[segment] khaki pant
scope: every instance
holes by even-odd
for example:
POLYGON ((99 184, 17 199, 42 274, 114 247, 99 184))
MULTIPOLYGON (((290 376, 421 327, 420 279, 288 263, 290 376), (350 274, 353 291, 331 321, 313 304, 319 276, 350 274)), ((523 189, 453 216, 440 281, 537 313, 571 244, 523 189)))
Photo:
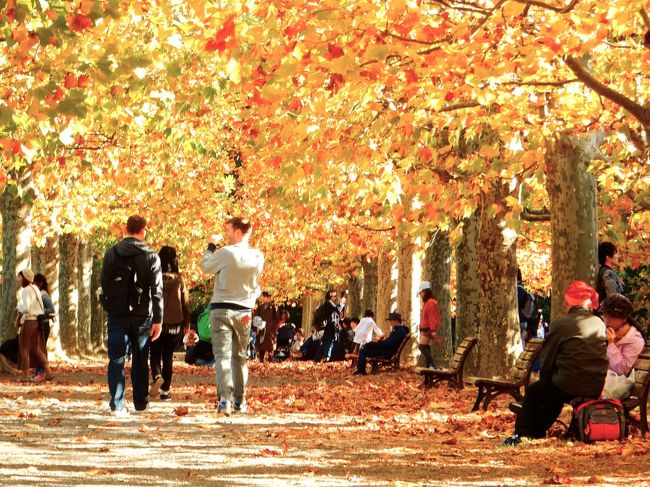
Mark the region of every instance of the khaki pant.
POLYGON ((234 401, 242 404, 245 398, 248 375, 248 370, 246 361, 251 322, 249 311, 244 311, 224 309, 215 309, 210 311, 210 321, 213 351, 216 364, 216 377, 217 393, 221 401, 234 401), (242 322, 246 317, 246 323, 242 322))

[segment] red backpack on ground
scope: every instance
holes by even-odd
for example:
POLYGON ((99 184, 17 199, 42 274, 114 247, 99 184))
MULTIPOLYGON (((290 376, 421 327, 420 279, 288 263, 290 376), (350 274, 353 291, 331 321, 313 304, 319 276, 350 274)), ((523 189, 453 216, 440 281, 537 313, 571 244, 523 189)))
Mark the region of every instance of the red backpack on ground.
POLYGON ((621 440, 625 439, 627 433, 625 421, 624 408, 621 401, 613 399, 594 399, 580 402, 574 406, 574 418, 575 436, 579 439, 584 442, 616 440, 621 440))

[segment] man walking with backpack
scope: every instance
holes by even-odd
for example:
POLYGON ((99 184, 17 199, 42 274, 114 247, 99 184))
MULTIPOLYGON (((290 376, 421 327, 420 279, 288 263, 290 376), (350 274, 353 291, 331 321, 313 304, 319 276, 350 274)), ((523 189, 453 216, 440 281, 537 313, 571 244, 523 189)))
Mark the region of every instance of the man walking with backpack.
POLYGON ((537 333, 536 330, 533 335, 532 329, 536 324, 533 316, 535 309, 535 296, 524 287, 521 271, 519 268, 517 271, 517 289, 518 311, 519 316, 522 345, 524 348, 529 338, 535 338, 537 333))
POLYGON ((246 391, 248 372, 246 363, 251 324, 252 311, 257 298, 261 293, 258 282, 264 263, 264 255, 258 250, 250 247, 248 243, 251 226, 249 221, 237 217, 226 220, 224 234, 227 245, 217 250, 216 244, 220 241, 220 235, 213 235, 202 259, 201 268, 204 273, 212 273, 216 275, 213 294, 210 305, 210 318, 213 350, 216 363, 217 392, 219 397, 218 412, 228 416, 234 407, 235 412, 246 413, 246 391))
POLYGON ((147 409, 149 390, 148 376, 149 372, 148 361, 150 341, 155 340, 160 336, 163 310, 162 304, 162 277, 160 260, 157 254, 144 243, 146 231, 146 220, 137 214, 128 218, 126 229, 127 237, 106 251, 101 272, 101 302, 108 315, 108 380, 110 395, 110 407, 114 415, 120 417, 128 417, 128 411, 124 403, 125 382, 124 365, 129 344, 132 358, 131 380, 133 388, 133 401, 136 413, 147 409))

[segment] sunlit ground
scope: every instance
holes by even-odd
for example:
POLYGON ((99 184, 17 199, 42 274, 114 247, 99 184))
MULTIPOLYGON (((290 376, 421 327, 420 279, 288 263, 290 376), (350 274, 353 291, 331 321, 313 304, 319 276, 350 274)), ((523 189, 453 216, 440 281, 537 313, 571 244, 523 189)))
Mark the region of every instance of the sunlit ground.
POLYGON ((224 417, 216 415, 213 370, 177 364, 170 402, 152 401, 147 413, 117 420, 109 414, 104 362, 96 362, 74 367, 61 364, 55 367, 56 381, 44 384, 18 383, 8 376, 0 376, 0 484, 5 485, 313 485, 349 486, 368 485, 494 486, 509 485, 649 485, 650 463, 650 440, 635 437, 623 443, 578 444, 554 437, 513 449, 499 446, 512 429, 512 414, 507 411, 505 397, 486 413, 469 413, 476 393, 471 387, 459 392, 443 387, 423 390, 420 378, 411 371, 381 373, 375 376, 356 377, 341 364, 327 366, 297 363, 252 366, 248 415, 224 417))

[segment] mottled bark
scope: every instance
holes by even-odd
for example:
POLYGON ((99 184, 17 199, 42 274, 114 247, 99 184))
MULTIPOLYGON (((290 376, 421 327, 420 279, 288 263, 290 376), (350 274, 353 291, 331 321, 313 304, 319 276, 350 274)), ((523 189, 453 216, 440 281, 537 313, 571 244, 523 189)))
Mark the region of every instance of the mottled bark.
POLYGON ((54 354, 58 359, 64 356, 60 340, 60 322, 58 312, 60 310, 59 301, 59 265, 60 261, 58 237, 47 237, 44 247, 34 247, 32 250, 32 255, 34 271, 42 273, 46 278, 48 283, 49 293, 58 316, 51 322, 50 336, 48 342, 48 351, 54 354))
POLYGON ((307 338, 312 331, 313 327, 313 316, 316 309, 320 302, 318 293, 314 293, 314 291, 307 291, 303 296, 302 301, 303 305, 302 316, 302 327, 305 338, 307 338))
POLYGON ((91 344, 94 351, 102 350, 106 348, 105 342, 106 324, 106 316, 99 300, 98 290, 101 286, 100 275, 101 275, 102 259, 94 257, 92 262, 91 291, 91 321, 90 334, 91 344))
POLYGON ((401 315, 403 324, 409 327, 414 338, 406 348, 404 353, 408 353, 408 357, 403 355, 402 359, 412 364, 416 362, 420 354, 418 350, 417 340, 419 323, 420 302, 417 290, 421 277, 421 262, 416 256, 416 247, 409 237, 403 237, 398 252, 397 306, 397 310, 401 315))
POLYGON ((515 241, 516 235, 514 231, 507 231, 504 221, 506 209, 503 202, 508 193, 507 186, 494 183, 489 192, 483 193, 480 210, 477 254, 478 258, 478 274, 480 285, 480 308, 481 324, 479 338, 482 344, 479 360, 480 374, 486 376, 507 375, 521 349, 517 308, 516 287, 517 268, 515 252, 515 241))
POLYGON ((386 319, 389 312, 395 309, 396 305, 396 273, 393 272, 394 262, 388 255, 379 255, 377 271, 378 276, 377 299, 375 309, 375 321, 386 334, 390 331, 390 326, 386 319))
POLYGON ((92 245, 85 241, 79 242, 78 251, 77 287, 78 289, 78 346, 80 351, 84 353, 91 353, 93 348, 91 342, 91 295, 93 258, 92 251, 92 245))
MULTIPOLYGON (((480 337, 480 284, 478 276, 478 260, 477 251, 478 229, 478 214, 474 213, 463 221, 462 238, 456 249, 456 343, 460 343, 467 336, 480 337)), ((478 358, 482 347, 480 342, 466 362, 466 371, 471 375, 476 375, 478 371, 478 358)))
POLYGON ((551 319, 555 319, 563 314, 563 297, 570 282, 580 279, 594 286, 597 270, 597 207, 596 200, 597 192, 595 176, 587 172, 590 154, 598 143, 592 139, 581 141, 568 136, 561 136, 559 139, 547 145, 545 159, 546 187, 550 202, 549 207, 551 215, 551 258, 552 262, 551 285, 551 319))
POLYGON ((31 204, 29 198, 23 198, 15 185, 7 185, 0 199, 0 209, 2 216, 2 277, 0 287, 0 336, 2 340, 15 336, 17 332, 15 325, 16 309, 18 301, 18 289, 17 273, 30 265, 31 213, 31 204))
POLYGON ((362 258, 363 278, 362 308, 362 312, 368 309, 375 311, 376 307, 378 287, 378 262, 377 258, 362 258))
POLYGON ((431 283, 433 294, 438 304, 441 321, 437 333, 443 343, 439 345, 432 342, 431 348, 437 366, 448 365, 453 352, 454 344, 451 323, 451 288, 450 284, 452 259, 451 248, 448 231, 437 231, 433 236, 430 245, 426 250, 423 268, 423 279, 431 283))
POLYGON ((356 269, 350 276, 348 282, 348 290, 345 313, 345 316, 349 318, 354 317, 359 317, 362 312, 362 298, 363 280, 360 274, 360 269, 356 269))
POLYGON ((59 309, 61 343, 65 352, 69 354, 78 354, 79 351, 78 342, 78 240, 74 235, 68 234, 60 236, 59 245, 61 258, 60 265, 60 274, 59 278, 60 288, 60 311, 59 309))

